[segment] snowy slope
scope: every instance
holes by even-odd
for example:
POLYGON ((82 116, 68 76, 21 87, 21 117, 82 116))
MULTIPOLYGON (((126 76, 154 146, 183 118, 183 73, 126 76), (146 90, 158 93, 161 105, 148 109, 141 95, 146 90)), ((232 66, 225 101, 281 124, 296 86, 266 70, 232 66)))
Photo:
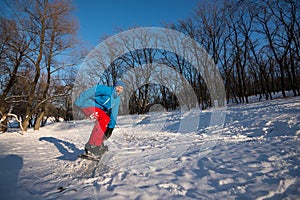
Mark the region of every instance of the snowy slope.
POLYGON ((103 157, 102 164, 95 166, 95 162, 77 159, 77 155, 83 152, 83 147, 88 138, 93 122, 87 120, 72 122, 63 122, 50 125, 35 132, 31 130, 23 136, 15 132, 8 132, 0 135, 0 199, 148 199, 300 199, 300 163, 299 159, 300 115, 300 97, 262 102, 245 105, 231 106, 227 108, 224 126, 221 130, 210 126, 211 117, 216 110, 196 111, 181 114, 176 112, 164 113, 152 113, 148 115, 132 116, 120 116, 112 137, 106 143, 109 147, 109 152, 103 157), (186 132, 178 132, 180 121, 187 117, 191 120, 191 126, 196 127, 196 131, 186 132))

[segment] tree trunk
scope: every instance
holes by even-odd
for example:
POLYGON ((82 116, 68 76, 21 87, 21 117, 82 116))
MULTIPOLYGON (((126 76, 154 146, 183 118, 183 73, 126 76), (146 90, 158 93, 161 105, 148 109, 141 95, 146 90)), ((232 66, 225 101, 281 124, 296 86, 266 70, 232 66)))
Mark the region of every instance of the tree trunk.
POLYGON ((30 118, 29 117, 25 117, 22 123, 22 125, 24 129, 24 131, 27 131, 28 130, 29 122, 30 118))
POLYGON ((37 118, 35 122, 34 129, 35 130, 39 130, 41 123, 45 113, 45 111, 42 111, 37 118))
POLYGON ((6 117, 5 116, 1 116, 0 128, 0 132, 4 132, 3 133, 7 131, 7 124, 8 122, 6 117), (2 118, 3 118, 5 117, 5 118, 3 121, 2 118))
POLYGON ((284 67, 281 61, 280 60, 279 66, 280 64, 280 70, 281 78, 280 76, 281 84, 281 91, 284 98, 286 98, 285 87, 285 78, 284 67))

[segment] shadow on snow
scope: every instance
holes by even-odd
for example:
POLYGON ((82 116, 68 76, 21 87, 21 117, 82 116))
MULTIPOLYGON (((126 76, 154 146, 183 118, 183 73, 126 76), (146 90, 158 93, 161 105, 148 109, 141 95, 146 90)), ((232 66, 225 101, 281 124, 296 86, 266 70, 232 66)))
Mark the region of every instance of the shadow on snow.
POLYGON ((19 173, 23 166, 23 160, 20 156, 14 155, 8 155, 4 157, 0 157, 0 199, 16 199, 18 191, 17 182, 19 173))
POLYGON ((56 158, 60 160, 64 160, 75 161, 78 157, 78 155, 84 153, 84 151, 79 149, 72 143, 68 142, 52 137, 42 137, 38 140, 41 141, 46 141, 55 145, 58 150, 59 150, 62 155, 56 158))

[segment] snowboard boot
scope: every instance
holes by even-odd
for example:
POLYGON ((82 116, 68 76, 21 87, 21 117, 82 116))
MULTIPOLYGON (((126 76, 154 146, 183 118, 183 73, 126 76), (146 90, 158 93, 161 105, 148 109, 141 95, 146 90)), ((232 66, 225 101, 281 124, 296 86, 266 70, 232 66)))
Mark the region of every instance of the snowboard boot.
POLYGON ((100 157, 104 152, 108 151, 108 146, 103 144, 99 146, 92 145, 88 143, 85 146, 85 150, 86 154, 93 154, 95 156, 100 157))

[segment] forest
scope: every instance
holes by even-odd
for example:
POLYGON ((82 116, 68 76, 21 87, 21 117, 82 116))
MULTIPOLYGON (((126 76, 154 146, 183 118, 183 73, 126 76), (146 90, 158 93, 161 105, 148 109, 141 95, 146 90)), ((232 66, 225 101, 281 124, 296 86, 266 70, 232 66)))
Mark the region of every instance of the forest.
MULTIPOLYGON (((155 109, 156 104, 168 111, 179 109, 185 105, 185 109, 191 109, 197 107, 204 109, 213 106, 223 106, 228 103, 244 104, 249 102, 249 97, 255 95, 261 99, 272 100, 275 93, 281 93, 283 98, 287 97, 286 92, 291 90, 294 96, 300 96, 300 2, 295 0, 268 0, 264 1, 250 0, 219 0, 206 3, 200 2, 191 16, 173 23, 163 25, 163 28, 180 32, 198 43, 209 56, 218 70, 224 86, 224 104, 212 101, 213 92, 207 78, 206 68, 202 66, 204 72, 200 70, 183 56, 165 49, 155 48, 147 48, 148 38, 140 31, 136 31, 135 37, 122 39, 123 47, 133 45, 135 41, 146 47, 128 51, 121 55, 112 45, 109 49, 113 59, 105 58, 105 62, 98 60, 87 68, 92 71, 83 78, 84 82, 83 89, 97 83, 112 85, 117 79, 126 77, 126 83, 129 91, 123 96, 124 102, 120 114, 143 114, 155 109), (168 78, 168 74, 157 80, 152 74, 175 73, 168 78), (102 67, 105 71, 97 70, 96 66, 102 67), (181 97, 185 97, 186 101, 182 103, 181 97)), ((78 91, 74 91, 74 87, 78 88, 79 73, 84 68, 81 64, 90 56, 89 51, 76 36, 79 26, 78 20, 74 14, 75 8, 72 1, 30 0, 21 0, 11 1, 1 0, 0 19, 0 131, 5 132, 11 118, 17 119, 23 132, 32 127, 36 130, 45 125, 48 118, 53 116, 55 119, 74 120, 74 114, 72 100, 78 91)), ((182 44, 184 52, 191 48, 190 43, 182 44)), ((99 36, 104 43, 109 36, 99 36)), ((128 30, 134 30, 140 27, 129 27, 128 30)))

